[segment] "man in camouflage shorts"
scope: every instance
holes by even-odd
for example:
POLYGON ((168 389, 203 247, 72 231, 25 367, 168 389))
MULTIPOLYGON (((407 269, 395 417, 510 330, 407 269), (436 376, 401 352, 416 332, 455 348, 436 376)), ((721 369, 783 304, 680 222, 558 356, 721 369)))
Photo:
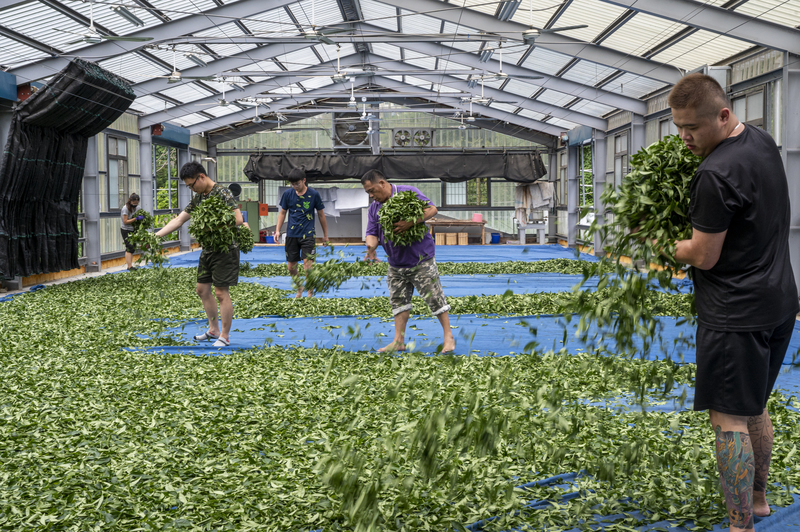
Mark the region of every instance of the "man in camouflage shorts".
POLYGON ((404 335, 412 306, 411 301, 414 288, 424 298, 432 313, 439 321, 443 330, 442 352, 452 352, 455 348, 455 340, 452 334, 449 319, 450 306, 446 302, 435 261, 435 245, 431 234, 427 232, 422 240, 406 246, 396 246, 385 238, 378 219, 381 206, 397 192, 412 191, 422 200, 428 203, 423 217, 413 222, 402 221, 395 223, 394 232, 399 233, 406 231, 414 225, 423 223, 437 213, 437 208, 415 187, 389 184, 382 173, 376 170, 371 170, 364 175, 361 181, 365 190, 374 201, 369 208, 366 234, 367 260, 377 260, 376 251, 378 245, 382 244, 389 262, 388 283, 395 324, 394 340, 378 351, 401 351, 405 349, 404 335))
POLYGON ((388 283, 393 314, 409 311, 413 308, 411 302, 414 288, 425 300, 434 316, 450 310, 443 292, 435 259, 431 258, 411 268, 399 268, 390 265, 388 269, 388 283))

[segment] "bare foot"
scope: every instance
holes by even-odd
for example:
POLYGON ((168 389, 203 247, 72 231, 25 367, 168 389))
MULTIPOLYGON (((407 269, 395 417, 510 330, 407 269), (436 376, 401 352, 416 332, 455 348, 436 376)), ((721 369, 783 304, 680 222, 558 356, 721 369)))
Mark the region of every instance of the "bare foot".
POLYGON ((771 511, 769 505, 767 504, 765 492, 754 491, 753 496, 753 511, 755 516, 762 517, 766 517, 770 515, 771 511))
POLYGON ((405 351, 406 348, 404 343, 402 342, 393 341, 393 342, 382 348, 378 349, 378 352, 390 352, 405 351))
POLYGON ((455 350, 456 342, 453 336, 448 337, 450 338, 445 338, 442 348, 442 353, 447 353, 452 352, 455 350))

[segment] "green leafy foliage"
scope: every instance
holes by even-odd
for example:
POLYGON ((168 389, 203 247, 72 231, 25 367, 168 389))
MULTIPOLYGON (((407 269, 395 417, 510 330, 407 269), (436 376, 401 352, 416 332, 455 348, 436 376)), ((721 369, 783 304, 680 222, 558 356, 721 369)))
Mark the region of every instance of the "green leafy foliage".
MULTIPOLYGON (((585 280, 597 276, 605 298, 600 299, 582 291, 582 285, 575 288, 575 297, 567 301, 561 311, 569 316, 577 315, 584 335, 592 323, 612 330, 619 349, 631 356, 647 352, 652 344, 660 342, 660 328, 654 317, 654 309, 648 305, 652 284, 671 288, 673 276, 679 273, 680 266, 674 260, 675 241, 691 236, 691 227, 688 218, 690 193, 689 188, 700 159, 689 152, 678 136, 670 136, 635 154, 631 160, 633 171, 625 177, 619 189, 609 188, 603 192, 602 199, 612 217, 610 222, 602 224, 596 219, 589 231, 590 235, 599 234, 604 244, 605 256, 598 262, 588 266, 584 273, 585 280), (645 344, 642 348, 635 347, 637 338, 645 344), (644 273, 640 272, 640 265, 644 265, 644 273)), ((690 322, 694 319, 694 312, 691 304, 681 316, 690 322)))
MULTIPOLYGON (((680 395, 676 387, 691 385, 695 367, 666 361, 624 360, 611 353, 528 353, 513 357, 393 356, 326 349, 253 349, 225 356, 198 357, 122 349, 182 343, 164 333, 165 328, 205 315, 194 290, 196 274, 192 269, 153 269, 74 281, 16 297, 0 305, 0 479, 0 530, 223 530, 254 531, 455 530, 483 518, 499 516, 484 528, 497 531, 521 527, 552 531, 591 527, 596 515, 626 514, 617 526, 620 530, 668 518, 677 524, 690 520, 705 530, 725 517, 724 501, 717 488, 712 433, 704 413, 651 411, 649 407, 680 395), (591 476, 574 483, 579 496, 570 502, 554 502, 564 492, 550 485, 519 491, 511 486, 557 474, 583 470, 591 476), (633 388, 644 388, 644 415, 629 407, 623 396, 633 388), (553 499, 551 507, 526 512, 527 501, 553 499)), ((800 479, 791 451, 800 437, 796 397, 774 393, 768 405, 775 429, 775 448, 767 495, 772 505, 788 505, 800 479)), ((251 303, 266 293, 286 294, 246 282, 231 290, 238 318, 256 312, 251 303)))
POLYGON ((192 211, 189 231, 197 240, 204 250, 224 253, 228 251, 234 242, 237 234, 236 219, 233 211, 226 203, 222 197, 214 195, 204 200, 192 211))
MULTIPOLYGON (((511 261, 491 263, 469 262, 437 262, 437 267, 440 275, 514 274, 547 272, 578 275, 582 274, 592 263, 585 261, 566 259, 552 259, 528 262, 522 261, 511 261)), ((337 271, 337 275, 350 277, 371 276, 382 276, 388 273, 388 263, 384 262, 379 263, 357 260, 350 266, 343 266, 337 271)), ((285 264, 261 264, 254 266, 247 262, 243 262, 240 267, 240 276, 247 277, 260 277, 283 276, 287 275, 287 269, 285 264)))
POLYGON ((249 253, 254 247, 255 242, 254 241, 252 231, 250 228, 243 225, 239 225, 237 229, 237 239, 236 239, 239 250, 243 253, 249 253))
POLYGON ((150 231, 154 226, 154 218, 148 211, 140 210, 135 213, 144 217, 142 220, 136 220, 133 222, 134 232, 129 235, 129 240, 139 251, 138 264, 145 264, 150 263, 157 267, 163 266, 168 260, 164 254, 163 245, 164 239, 157 236, 150 231))
POLYGON ((418 198, 414 191, 404 191, 396 193, 383 204, 378 212, 379 220, 385 239, 397 246, 406 246, 422 240, 427 232, 427 226, 416 222, 424 216, 424 211, 428 204, 418 198), (410 229, 401 233, 394 233, 394 224, 400 221, 406 221, 414 224, 410 229))

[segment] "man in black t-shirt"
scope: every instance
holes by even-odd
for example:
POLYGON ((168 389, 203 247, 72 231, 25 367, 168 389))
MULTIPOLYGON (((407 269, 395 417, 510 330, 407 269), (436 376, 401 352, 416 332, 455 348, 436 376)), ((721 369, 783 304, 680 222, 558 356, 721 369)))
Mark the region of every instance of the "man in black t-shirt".
POLYGON ((760 129, 742 124, 730 109, 725 92, 713 78, 694 73, 679 81, 668 96, 674 122, 688 148, 703 159, 691 184, 690 217, 693 231, 691 239, 677 242, 676 260, 692 266, 698 318, 695 410, 708 410, 715 433, 717 462, 732 529, 753 530, 755 516, 770 515, 765 495, 773 438, 772 426, 766 406, 790 341, 799 308, 788 244, 790 209, 787 181, 779 150, 771 137, 760 129))

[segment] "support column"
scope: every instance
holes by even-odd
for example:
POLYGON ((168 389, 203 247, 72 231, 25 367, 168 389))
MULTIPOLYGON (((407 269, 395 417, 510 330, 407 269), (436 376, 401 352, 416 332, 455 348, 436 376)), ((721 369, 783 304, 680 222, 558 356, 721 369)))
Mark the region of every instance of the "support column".
MULTIPOLYGON (((601 199, 605 187, 607 154, 606 149, 606 136, 605 132, 594 129, 594 137, 592 163, 594 202, 595 214, 595 219, 599 227, 605 224, 605 206, 601 199)), ((599 234, 595 233, 594 238, 594 246, 595 256, 599 257, 603 255, 603 242, 599 234)))
POLYGON ((140 129, 140 203, 143 209, 152 214, 154 210, 153 185, 153 159, 151 129, 148 127, 140 129))
POLYGON ((101 266, 100 205, 98 155, 98 142, 97 135, 89 137, 83 180, 83 201, 84 215, 85 254, 87 261, 85 268, 85 272, 100 272, 101 266))
MULTIPOLYGON (((208 172, 208 176, 214 181, 217 181, 217 166, 215 162, 209 161, 204 161, 204 166, 208 172)), ((212 158, 216 161, 217 159, 217 150, 216 145, 212 146, 208 146, 208 156, 212 158)))
MULTIPOLYGON (((178 207, 182 210, 188 205, 191 200, 192 194, 191 190, 184 184, 183 180, 178 178, 178 207)), ((188 229, 190 224, 186 223, 179 230, 180 251, 189 251, 191 248, 191 238, 188 229)), ((190 153, 188 147, 178 149, 178 175, 180 178, 180 168, 190 161, 190 153)))
POLYGON ((568 218, 567 216, 568 228, 567 232, 568 238, 568 246, 572 247, 576 246, 577 227, 580 217, 580 213, 578 205, 579 193, 579 174, 578 170, 579 154, 579 150, 583 147, 580 145, 567 147, 567 206, 568 218))
MULTIPOLYGON (((558 151, 550 151, 548 159, 548 179, 555 190, 558 186, 558 151)), ((557 233, 558 205, 555 205, 548 216, 548 243, 550 237, 554 237, 557 233)))
POLYGON ((646 145, 646 130, 644 116, 636 114, 632 114, 631 131, 631 138, 629 148, 629 158, 636 153, 646 145))
POLYGON ((781 112, 782 130, 782 154, 786 171, 791 209, 789 241, 790 257, 796 282, 800 287, 800 62, 800 56, 786 52, 783 59, 782 98, 781 112))

